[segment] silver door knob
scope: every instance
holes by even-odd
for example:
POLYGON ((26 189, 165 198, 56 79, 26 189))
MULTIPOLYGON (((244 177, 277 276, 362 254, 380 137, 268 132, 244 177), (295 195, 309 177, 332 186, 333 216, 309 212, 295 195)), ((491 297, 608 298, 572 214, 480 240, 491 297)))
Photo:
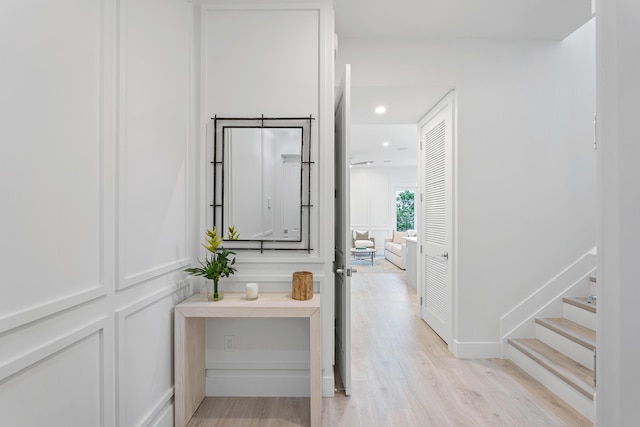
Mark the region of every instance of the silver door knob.
POLYGON ((445 259, 448 259, 448 252, 445 251, 444 253, 439 256, 443 258, 445 259))

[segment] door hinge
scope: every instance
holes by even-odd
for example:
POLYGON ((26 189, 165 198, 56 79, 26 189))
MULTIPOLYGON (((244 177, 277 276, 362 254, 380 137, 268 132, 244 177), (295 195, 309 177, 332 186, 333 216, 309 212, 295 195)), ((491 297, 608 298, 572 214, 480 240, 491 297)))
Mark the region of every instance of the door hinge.
POLYGON ((597 352, 598 351, 594 350, 594 361, 593 378, 593 382, 594 388, 596 385, 596 375, 597 357, 597 352))
POLYGON ((419 143, 420 147, 420 151, 422 151, 422 140, 420 140, 419 143))
POLYGON ((597 114, 594 113, 594 138, 593 149, 596 150, 597 150, 597 114))
POLYGON ((424 201, 423 200, 423 195, 424 194, 420 193, 420 202, 424 201))
POLYGON ((421 295, 420 300, 420 304, 422 307, 423 303, 423 298, 421 295))
POLYGON ((423 252, 423 248, 421 244, 420 246, 420 254, 424 253, 423 252))

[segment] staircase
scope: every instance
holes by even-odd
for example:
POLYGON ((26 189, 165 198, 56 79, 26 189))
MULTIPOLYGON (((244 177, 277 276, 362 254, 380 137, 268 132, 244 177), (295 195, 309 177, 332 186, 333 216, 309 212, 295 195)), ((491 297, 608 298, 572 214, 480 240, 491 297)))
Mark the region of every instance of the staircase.
MULTIPOLYGON (((585 297, 576 297, 566 296, 562 298, 562 317, 542 318, 535 318, 535 338, 508 338, 507 357, 590 420, 595 421, 595 379, 594 375, 596 351, 596 313, 597 309, 596 298, 591 296, 585 297)), ((590 279, 595 284, 595 276, 590 279)))

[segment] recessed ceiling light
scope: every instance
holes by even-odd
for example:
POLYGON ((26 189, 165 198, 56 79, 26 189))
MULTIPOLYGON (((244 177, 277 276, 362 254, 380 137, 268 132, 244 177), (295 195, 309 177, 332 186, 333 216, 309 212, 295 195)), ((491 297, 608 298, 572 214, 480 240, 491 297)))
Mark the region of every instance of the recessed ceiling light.
POLYGON ((388 147, 389 146, 389 142, 388 141, 385 141, 381 144, 385 147, 388 147))
POLYGON ((375 112, 378 114, 384 114, 386 111, 386 107, 382 105, 375 107, 375 112))

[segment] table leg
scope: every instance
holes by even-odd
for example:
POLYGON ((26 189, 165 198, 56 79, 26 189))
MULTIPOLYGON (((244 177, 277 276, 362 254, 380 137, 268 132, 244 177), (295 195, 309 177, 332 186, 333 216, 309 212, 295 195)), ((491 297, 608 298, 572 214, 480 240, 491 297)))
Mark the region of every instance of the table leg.
POLYGON ((320 310, 318 309, 309 317, 310 331, 310 409, 311 427, 321 427, 322 396, 321 371, 321 346, 320 323, 320 310))
POLYGON ((175 324, 174 328, 175 350, 174 358, 175 380, 174 396, 175 408, 175 427, 185 427, 201 403, 205 396, 205 319, 185 317, 177 309, 174 316, 175 324))

